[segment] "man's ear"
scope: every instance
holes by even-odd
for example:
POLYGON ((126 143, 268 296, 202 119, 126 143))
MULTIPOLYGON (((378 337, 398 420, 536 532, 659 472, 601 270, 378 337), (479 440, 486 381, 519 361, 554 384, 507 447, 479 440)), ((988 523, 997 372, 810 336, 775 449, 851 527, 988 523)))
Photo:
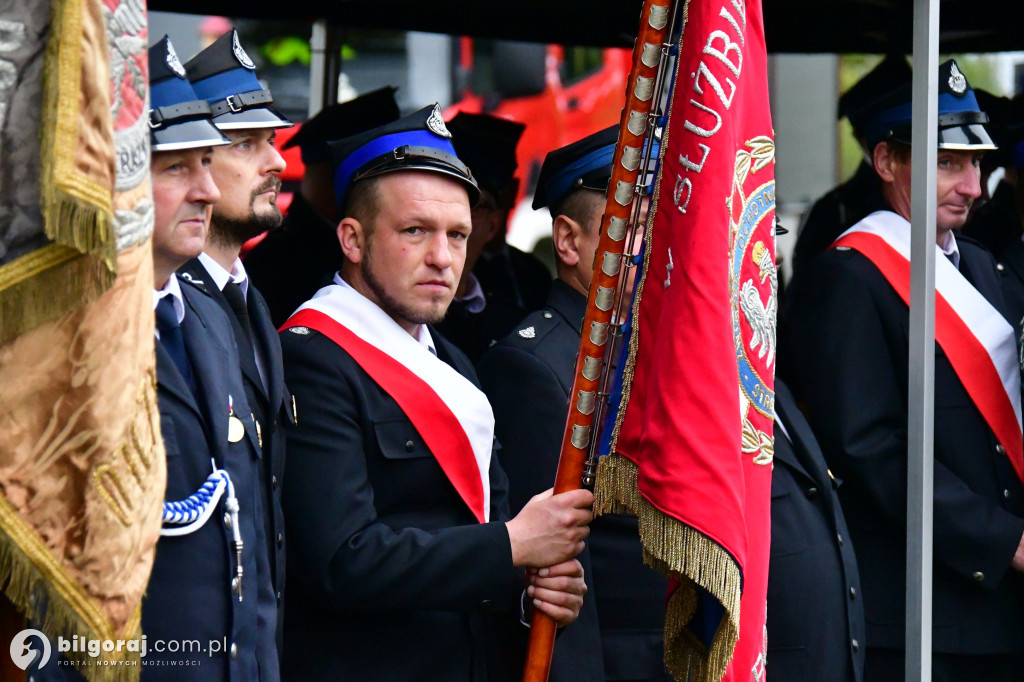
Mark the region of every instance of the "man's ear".
POLYGON ((365 234, 363 225, 353 217, 346 217, 339 222, 336 231, 340 246, 346 259, 355 264, 360 263, 365 253, 365 234))
POLYGON ((885 182, 890 183, 894 181, 896 173, 896 165, 899 163, 894 153, 894 148, 885 141, 877 143, 873 151, 873 164, 876 174, 885 182))
POLYGON ((575 221, 564 215, 559 215, 553 220, 552 232, 553 244, 557 259, 569 267, 574 267, 581 261, 577 242, 577 236, 581 231, 581 226, 575 221))

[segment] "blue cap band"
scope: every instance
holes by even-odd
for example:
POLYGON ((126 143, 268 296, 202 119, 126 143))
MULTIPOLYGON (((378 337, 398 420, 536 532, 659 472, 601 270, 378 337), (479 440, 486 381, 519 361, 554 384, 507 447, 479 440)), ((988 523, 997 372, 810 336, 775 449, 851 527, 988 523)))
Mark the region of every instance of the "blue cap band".
MULTIPOLYGON (((885 139, 890 131, 896 126, 908 124, 912 119, 912 104, 910 102, 878 113, 864 124, 864 135, 868 142, 873 145, 885 139)), ((962 112, 976 112, 980 110, 973 90, 969 90, 964 96, 957 97, 949 93, 941 93, 938 98, 938 115, 962 112)))
POLYGON ((227 71, 193 83, 192 86, 199 97, 205 99, 210 103, 222 100, 230 96, 263 89, 254 72, 243 68, 238 68, 227 71))
POLYGON ((615 144, 610 144, 593 151, 568 165, 553 175, 547 183, 546 192, 547 205, 552 206, 557 204, 568 194, 577 178, 604 167, 608 167, 609 173, 614 159, 615 144))
POLYGON ((150 109, 156 109, 162 107, 201 99, 194 91, 188 80, 181 78, 172 77, 150 85, 150 109))
POLYGON ((411 146, 428 147, 442 151, 457 157, 449 139, 441 137, 425 130, 413 130, 400 132, 376 138, 349 154, 334 172, 334 187, 336 200, 341 203, 351 182, 351 177, 366 163, 376 158, 389 153, 402 146, 411 146))

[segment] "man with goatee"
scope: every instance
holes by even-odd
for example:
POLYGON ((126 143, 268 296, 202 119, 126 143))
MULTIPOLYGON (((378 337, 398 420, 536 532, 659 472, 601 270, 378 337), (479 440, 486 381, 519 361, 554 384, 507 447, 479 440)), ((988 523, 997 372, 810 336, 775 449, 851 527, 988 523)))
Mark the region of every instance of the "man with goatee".
POLYGON ((279 425, 282 420, 294 421, 291 398, 285 388, 280 346, 265 300, 249 281, 239 255, 242 245, 249 239, 281 224, 283 217, 276 203, 285 162, 274 146, 276 129, 293 125, 272 107, 272 95, 258 81, 253 63, 240 44, 234 30, 213 43, 184 65, 193 88, 212 110, 213 122, 231 143, 213 151, 209 170, 222 196, 214 206, 210 229, 203 253, 180 269, 181 276, 208 290, 230 317, 239 354, 246 393, 256 424, 262 456, 261 481, 266 535, 276 598, 280 607, 284 588, 284 529, 280 495, 284 464, 284 437, 279 425))

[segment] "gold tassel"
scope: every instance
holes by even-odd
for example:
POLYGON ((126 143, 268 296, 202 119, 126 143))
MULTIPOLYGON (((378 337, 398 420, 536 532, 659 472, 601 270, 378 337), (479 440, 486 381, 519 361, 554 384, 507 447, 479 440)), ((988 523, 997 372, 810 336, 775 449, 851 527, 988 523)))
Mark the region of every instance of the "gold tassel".
POLYGON ((18 259, 0 269, 0 346, 26 331, 53 320, 66 313, 96 299, 112 285, 116 276, 96 256, 84 255, 69 247, 51 245, 37 250, 18 259), (73 300, 75 305, 68 305, 73 300))
MULTIPOLYGON (((0 531, 0 583, 5 585, 4 592, 15 607, 28 618, 31 624, 45 632, 72 633, 90 639, 114 639, 116 635, 108 632, 98 632, 86 622, 57 586, 9 533, 7 527, 0 531)), ((141 673, 141 652, 122 651, 120 659, 102 651, 98 657, 82 656, 72 660, 80 673, 90 682, 137 682, 141 673), (93 665, 78 666, 78 659, 88 659, 93 665)), ((141 640, 141 607, 138 607, 124 634, 118 638, 141 640)))
POLYGON ((637 516, 645 563, 661 573, 681 582, 667 605, 664 637, 666 667, 675 678, 695 682, 717 682, 724 674, 738 640, 742 577, 738 566, 731 555, 705 535, 660 511, 642 496, 637 489, 637 465, 617 452, 600 459, 595 488, 594 513, 630 513, 637 516), (713 596, 725 607, 726 614, 715 633, 708 649, 686 627, 693 615, 697 602, 697 586, 713 596))

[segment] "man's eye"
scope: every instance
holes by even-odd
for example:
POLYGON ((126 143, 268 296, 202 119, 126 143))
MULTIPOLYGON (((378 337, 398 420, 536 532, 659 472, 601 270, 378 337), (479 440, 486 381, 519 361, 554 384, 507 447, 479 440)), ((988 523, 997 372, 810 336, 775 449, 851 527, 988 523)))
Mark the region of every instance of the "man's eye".
POLYGON ((407 234, 414 235, 418 235, 423 233, 423 228, 416 226, 408 227, 403 231, 407 234))

